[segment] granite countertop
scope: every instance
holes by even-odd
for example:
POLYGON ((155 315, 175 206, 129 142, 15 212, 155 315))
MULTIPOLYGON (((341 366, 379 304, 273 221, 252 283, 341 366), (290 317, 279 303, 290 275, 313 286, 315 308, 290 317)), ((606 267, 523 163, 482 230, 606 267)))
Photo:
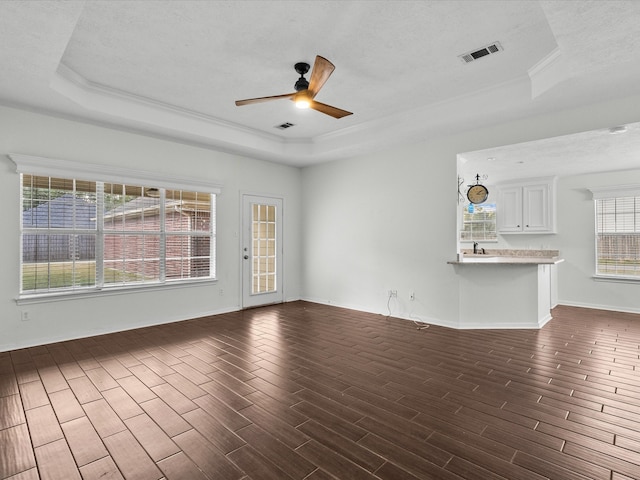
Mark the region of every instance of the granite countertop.
POLYGON ((558 264, 565 260, 560 258, 558 250, 485 250, 486 254, 473 254, 471 250, 462 249, 462 255, 459 259, 446 262, 449 264, 493 264, 516 265, 523 265, 558 264))

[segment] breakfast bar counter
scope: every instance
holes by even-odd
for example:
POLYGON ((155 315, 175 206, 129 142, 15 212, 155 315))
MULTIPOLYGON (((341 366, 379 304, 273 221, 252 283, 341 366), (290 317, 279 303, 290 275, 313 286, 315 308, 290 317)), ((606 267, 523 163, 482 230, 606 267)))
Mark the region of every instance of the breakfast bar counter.
POLYGON ((552 265, 560 263, 564 261, 564 259, 557 257, 536 257, 514 256, 496 256, 479 254, 477 255, 463 255, 460 259, 447 262, 448 263, 458 265, 477 265, 490 264, 513 265, 552 265))
POLYGON ((459 255, 459 259, 446 262, 454 266, 460 285, 459 328, 540 328, 551 319, 552 297, 552 291, 555 266, 564 261, 557 251, 510 251, 505 252, 499 251, 476 255, 467 253, 459 255), (499 253, 509 253, 504 256, 499 253))

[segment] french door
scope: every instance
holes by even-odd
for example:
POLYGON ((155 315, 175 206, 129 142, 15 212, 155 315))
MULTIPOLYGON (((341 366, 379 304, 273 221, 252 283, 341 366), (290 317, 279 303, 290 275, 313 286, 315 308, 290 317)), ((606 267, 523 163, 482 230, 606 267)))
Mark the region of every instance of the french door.
POLYGON ((282 266, 282 199, 276 198, 251 195, 243 195, 242 205, 243 210, 242 221, 242 307, 247 308, 267 304, 280 303, 284 301, 283 289, 282 266))

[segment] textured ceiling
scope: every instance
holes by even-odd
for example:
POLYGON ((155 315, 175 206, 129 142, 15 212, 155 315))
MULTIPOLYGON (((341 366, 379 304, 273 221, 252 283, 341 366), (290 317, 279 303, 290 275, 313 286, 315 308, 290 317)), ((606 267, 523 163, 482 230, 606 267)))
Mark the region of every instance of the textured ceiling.
POLYGON ((300 166, 347 157, 398 143, 501 122, 640 92, 640 1, 517 1, 186 1, 19 1, 0 1, 0 53, 4 71, 0 77, 0 102, 169 137, 263 159, 300 166), (292 66, 301 60, 312 64, 316 55, 322 55, 336 64, 336 70, 317 96, 317 100, 355 113, 338 120, 314 111, 298 111, 288 99, 236 108, 234 100, 292 92, 297 75, 292 66), (484 46, 498 40, 505 50, 466 65, 457 56, 484 46), (274 128, 287 121, 295 126, 284 131, 274 128))
POLYGON ((625 125, 626 132, 616 133, 615 127, 534 141, 460 154, 461 160, 459 172, 467 184, 475 183, 475 175, 479 174, 484 177, 483 183, 494 184, 509 180, 553 176, 559 176, 636 169, 640 167, 640 123, 625 125))

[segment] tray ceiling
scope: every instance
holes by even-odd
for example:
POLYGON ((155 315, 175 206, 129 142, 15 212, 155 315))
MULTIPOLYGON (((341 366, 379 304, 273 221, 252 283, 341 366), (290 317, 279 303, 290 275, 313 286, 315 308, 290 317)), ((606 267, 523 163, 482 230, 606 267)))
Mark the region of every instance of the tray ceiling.
POLYGON ((502 122, 640 92, 640 2, 628 1, 322 1, 78 1, 4 1, 0 3, 3 73, 0 79, 0 102, 180 140, 276 162, 299 166, 349 157, 398 143, 502 122), (298 111, 288 99, 236 108, 234 100, 292 92, 297 75, 292 66, 301 60, 312 64, 316 54, 333 61, 337 68, 316 99, 355 113, 338 120, 311 110, 298 111), (504 50, 467 64, 458 56, 498 41, 504 50), (290 129, 275 128, 286 122, 293 124, 290 129))

